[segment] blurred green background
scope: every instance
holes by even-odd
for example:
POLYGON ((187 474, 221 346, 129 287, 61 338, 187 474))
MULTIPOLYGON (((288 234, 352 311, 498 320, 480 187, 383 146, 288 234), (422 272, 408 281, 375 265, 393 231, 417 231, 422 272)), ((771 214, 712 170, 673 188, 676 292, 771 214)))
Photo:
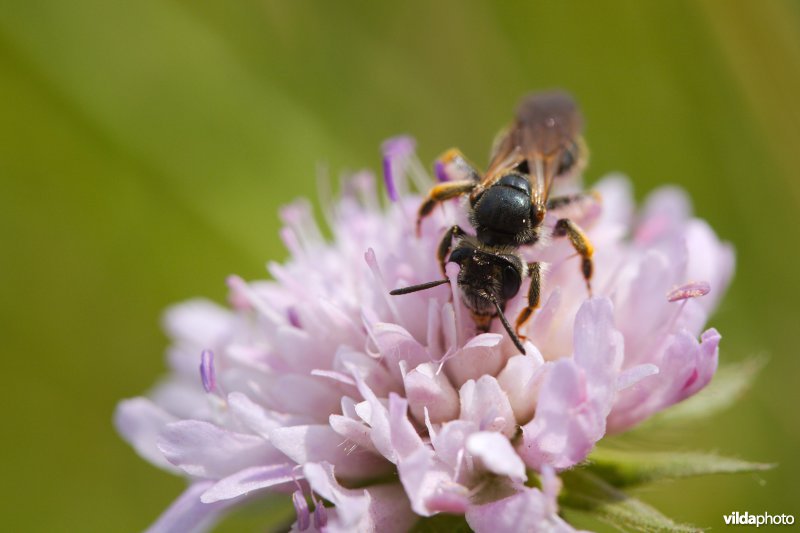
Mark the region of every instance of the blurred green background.
MULTIPOLYGON (((585 112, 593 158, 586 178, 590 182, 615 169, 631 175, 639 197, 665 182, 680 184, 692 194, 697 212, 738 249, 737 275, 729 294, 711 323, 723 332, 722 362, 765 353, 771 359, 752 391, 738 406, 709 423, 662 436, 649 444, 666 449, 709 450, 780 465, 769 473, 677 482, 647 490, 639 495, 675 519, 722 528, 722 514, 738 511, 800 514, 800 420, 800 355, 797 350, 800 240, 800 3, 791 1, 561 2, 356 2, 161 0, 116 1, 102 0, 3 0, 0 4, 0 223, 3 245, 0 274, 4 424, 1 508, 6 531, 136 531, 148 525, 182 489, 183 482, 144 463, 115 433, 110 421, 116 401, 142 393, 163 373, 165 340, 157 322, 166 305, 201 294, 222 302, 228 273, 263 278, 265 260, 286 257, 277 237, 277 208, 297 196, 316 196, 315 176, 321 163, 334 175, 363 167, 379 168, 378 143, 395 133, 413 133, 425 162, 452 145, 479 159, 523 92, 558 86, 573 91, 585 112)), ((261 531, 258 509, 248 509, 224 523, 226 530, 261 531)))

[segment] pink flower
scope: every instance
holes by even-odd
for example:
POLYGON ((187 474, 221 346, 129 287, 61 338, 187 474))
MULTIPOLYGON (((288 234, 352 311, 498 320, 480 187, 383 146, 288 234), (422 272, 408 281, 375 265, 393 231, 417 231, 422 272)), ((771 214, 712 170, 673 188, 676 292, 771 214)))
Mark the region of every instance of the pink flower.
MULTIPOLYGON (((294 529, 336 531, 404 531, 420 518, 443 512, 462 514, 475 531, 572 530, 559 516, 556 501, 560 485, 556 472, 580 464, 603 435, 624 430, 703 388, 715 373, 720 336, 714 329, 701 331, 732 276, 733 253, 704 222, 690 217, 688 203, 681 191, 665 188, 651 195, 641 213, 635 214, 627 180, 609 177, 596 186, 603 203, 579 206, 571 216, 585 228, 596 249, 593 299, 589 299, 570 245, 558 239, 522 252, 528 260, 547 261, 541 306, 527 326, 526 355, 520 355, 498 323, 490 333, 479 334, 454 290, 455 264, 448 267, 451 284, 400 297, 389 296, 390 289, 439 278, 435 251, 444 228, 456 223, 468 228, 464 210, 452 201, 424 222, 420 239, 413 234, 419 197, 408 193, 408 177, 423 189, 432 181, 413 154, 413 142, 389 141, 384 162, 394 202, 382 207, 373 177, 366 173, 355 175, 329 213, 333 241, 325 242, 304 201, 285 208, 281 235, 292 256, 289 262, 268 264, 273 281, 250 281, 229 277, 230 309, 201 299, 180 304, 167 311, 164 325, 173 342, 167 353, 171 374, 146 396, 121 402, 114 417, 119 431, 145 460, 187 478, 190 488, 155 522, 150 531, 202 531, 229 507, 272 491, 291 493, 298 515, 294 529), (531 475, 539 478, 542 490, 526 487, 531 475)), ((506 310, 513 317, 524 305, 525 286, 506 310)))

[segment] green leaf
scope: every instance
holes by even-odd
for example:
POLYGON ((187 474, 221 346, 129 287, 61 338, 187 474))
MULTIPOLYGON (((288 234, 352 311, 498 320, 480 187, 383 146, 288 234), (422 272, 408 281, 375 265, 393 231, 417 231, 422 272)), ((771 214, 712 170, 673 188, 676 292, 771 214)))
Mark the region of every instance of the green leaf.
POLYGON ((766 365, 766 357, 756 357, 721 367, 707 387, 694 396, 654 416, 633 430, 637 432, 668 424, 691 422, 709 417, 730 407, 749 390, 759 372, 766 365))
POLYGON ((775 466, 770 464, 750 462, 738 459, 725 457, 710 453, 682 452, 636 452, 597 448, 589 457, 588 469, 615 487, 627 487, 665 480, 676 479, 709 474, 754 472, 766 470, 775 466))
POLYGON ((564 486, 558 503, 565 509, 577 511, 623 530, 628 529, 644 532, 690 532, 699 531, 697 527, 675 522, 647 504, 629 496, 606 482, 596 475, 583 469, 563 472, 561 476, 564 486))

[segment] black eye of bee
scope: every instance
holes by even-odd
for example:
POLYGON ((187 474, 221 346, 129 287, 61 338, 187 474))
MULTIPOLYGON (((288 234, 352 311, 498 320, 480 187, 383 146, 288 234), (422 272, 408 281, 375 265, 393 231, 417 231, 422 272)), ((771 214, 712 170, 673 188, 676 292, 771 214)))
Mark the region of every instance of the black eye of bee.
POLYGON ((513 298, 519 291, 521 283, 521 277, 519 272, 511 265, 504 266, 502 277, 502 284, 503 298, 506 300, 513 298))
POLYGON ((450 255, 448 261, 462 265, 464 261, 472 257, 473 251, 467 248, 463 248, 459 247, 454 250, 450 255))
POLYGON ((560 160, 558 169, 556 175, 561 175, 567 173, 574 165, 576 161, 574 153, 575 147, 572 147, 566 150, 565 150, 560 160))

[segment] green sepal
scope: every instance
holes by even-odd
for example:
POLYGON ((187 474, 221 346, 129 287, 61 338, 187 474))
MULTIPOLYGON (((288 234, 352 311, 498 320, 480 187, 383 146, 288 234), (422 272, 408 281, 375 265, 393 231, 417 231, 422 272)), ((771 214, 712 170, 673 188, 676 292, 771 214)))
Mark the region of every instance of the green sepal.
POLYGON ((655 482, 711 474, 724 474, 762 471, 772 468, 772 464, 751 462, 717 455, 712 453, 684 452, 653 452, 625 451, 598 447, 590 454, 588 463, 585 468, 615 487, 624 488, 655 482))
POLYGON ((625 494, 593 473, 581 468, 560 473, 564 486, 558 503, 564 509, 573 510, 623 530, 630 530, 644 532, 694 532, 700 529, 694 526, 675 522, 647 504, 625 494))

